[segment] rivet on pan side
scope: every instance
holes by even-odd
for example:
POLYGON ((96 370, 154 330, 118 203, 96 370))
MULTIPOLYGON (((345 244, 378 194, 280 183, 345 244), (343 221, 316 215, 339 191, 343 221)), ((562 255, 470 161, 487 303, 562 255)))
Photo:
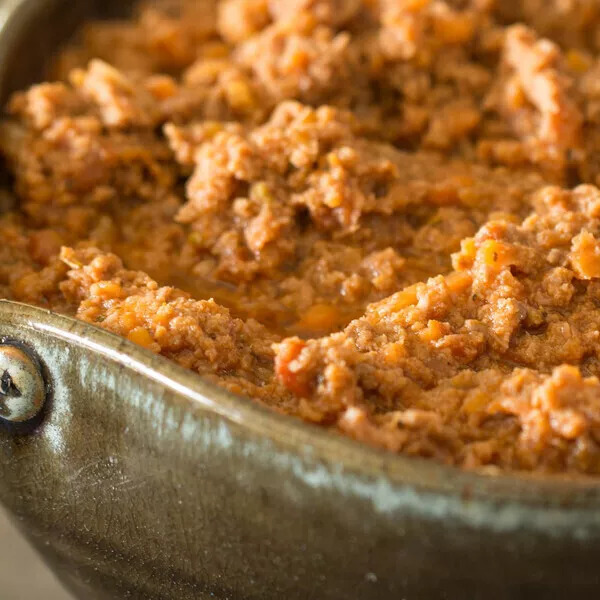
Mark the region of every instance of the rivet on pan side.
POLYGON ((38 366, 32 358, 23 350, 16 346, 5 343, 0 346, 0 421, 15 423, 24 423, 34 418, 42 409, 45 398, 45 385, 38 366))

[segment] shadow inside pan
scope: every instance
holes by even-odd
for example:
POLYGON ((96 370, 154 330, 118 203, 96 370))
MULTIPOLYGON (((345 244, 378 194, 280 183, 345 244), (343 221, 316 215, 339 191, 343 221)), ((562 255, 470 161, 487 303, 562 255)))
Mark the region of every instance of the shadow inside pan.
POLYGON ((0 0, 0 26, 8 18, 8 33, 4 35, 3 43, 0 49, 0 102, 4 105, 11 93, 43 80, 58 47, 71 37, 80 25, 92 15, 94 18, 113 19, 124 17, 132 11, 134 0, 31 0, 17 4, 17 0, 0 0), (22 35, 23 30, 27 31, 27 35, 22 35))

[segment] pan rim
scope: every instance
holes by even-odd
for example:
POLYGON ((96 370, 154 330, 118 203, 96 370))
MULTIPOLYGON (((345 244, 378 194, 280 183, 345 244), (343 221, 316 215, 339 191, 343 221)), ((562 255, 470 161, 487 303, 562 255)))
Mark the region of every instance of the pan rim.
POLYGON ((71 343, 80 348, 99 353, 109 359, 159 383, 185 401, 189 408, 212 413, 263 438, 269 438, 288 448, 311 447, 314 457, 324 460, 331 465, 336 464, 345 471, 373 477, 383 476, 394 486, 409 486, 421 492, 439 493, 465 497, 469 500, 514 501, 528 505, 551 506, 572 509, 600 505, 600 478, 581 475, 557 475, 512 471, 482 472, 439 463, 430 459, 407 456, 376 448, 334 432, 306 423, 295 417, 278 413, 249 398, 232 393, 168 359, 115 334, 77 319, 27 304, 0 299, 0 320, 8 320, 12 323, 22 322, 24 326, 71 343))

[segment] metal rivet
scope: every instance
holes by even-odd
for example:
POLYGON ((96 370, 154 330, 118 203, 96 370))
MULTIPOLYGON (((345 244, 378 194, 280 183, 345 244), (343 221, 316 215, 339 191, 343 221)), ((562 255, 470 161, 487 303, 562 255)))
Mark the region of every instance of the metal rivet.
POLYGON ((39 413, 43 406, 45 398, 45 384, 37 364, 24 350, 9 344, 2 344, 0 348, 0 420, 13 423, 21 423, 29 421, 39 413))

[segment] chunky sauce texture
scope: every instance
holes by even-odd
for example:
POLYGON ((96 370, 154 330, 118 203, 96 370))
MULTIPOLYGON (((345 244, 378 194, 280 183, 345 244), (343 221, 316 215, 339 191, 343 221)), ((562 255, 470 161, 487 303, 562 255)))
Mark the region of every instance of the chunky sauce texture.
POLYGON ((600 145, 600 4, 593 0, 154 0, 140 4, 130 20, 89 23, 55 60, 49 80, 12 96, 0 128, 0 148, 15 187, 1 196, 0 296, 49 308, 98 325, 183 365, 233 392, 375 446, 473 469, 600 474, 600 145))

